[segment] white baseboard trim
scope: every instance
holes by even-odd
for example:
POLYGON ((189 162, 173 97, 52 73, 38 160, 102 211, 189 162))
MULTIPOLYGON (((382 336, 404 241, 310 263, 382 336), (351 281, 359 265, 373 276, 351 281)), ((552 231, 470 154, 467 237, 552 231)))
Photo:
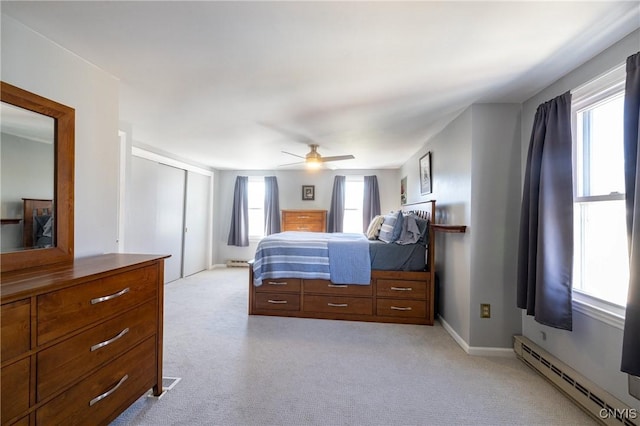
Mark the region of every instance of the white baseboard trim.
POLYGON ((210 269, 227 268, 226 264, 213 264, 210 269))
POLYGON ((471 347, 446 321, 442 316, 438 315, 438 319, 443 327, 466 353, 473 356, 481 356, 504 357, 516 357, 513 348, 478 347, 471 347))

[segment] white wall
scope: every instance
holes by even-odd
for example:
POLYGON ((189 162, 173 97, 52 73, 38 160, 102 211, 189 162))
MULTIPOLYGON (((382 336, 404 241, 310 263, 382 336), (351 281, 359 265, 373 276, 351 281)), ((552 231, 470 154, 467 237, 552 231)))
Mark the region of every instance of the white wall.
POLYGON ((469 343, 470 347, 487 347, 512 348, 512 335, 521 333, 520 312, 516 305, 516 287, 518 236, 521 186, 520 181, 520 104, 474 104, 472 108, 472 164, 470 237, 471 241, 471 266, 470 299, 471 331, 469 343), (479 319, 480 303, 489 303, 491 307, 491 318, 479 319))
MULTIPOLYGON (((427 142, 422 150, 413 155, 401 168, 400 175, 407 176, 407 202, 412 203, 435 199, 437 211, 436 222, 445 224, 470 225, 471 217, 471 137, 472 123, 471 108, 468 108, 439 133, 427 142), (432 193, 423 197, 420 193, 418 160, 429 150, 432 154, 432 193)), ((469 242, 472 229, 468 228, 467 234, 436 234, 436 271, 438 278, 439 289, 438 312, 463 340, 469 343, 470 335, 470 256, 471 250, 469 242)))
POLYGON ((348 176, 353 175, 365 176, 376 175, 378 179, 382 213, 400 208, 400 178, 397 170, 319 170, 315 171, 299 170, 270 170, 266 171, 217 171, 214 205, 214 228, 214 264, 222 264, 227 259, 250 259, 254 257, 257 241, 251 241, 248 247, 227 246, 227 240, 229 231, 235 181, 237 176, 277 176, 281 209, 312 209, 329 210, 334 177, 338 175, 348 176), (301 185, 315 185, 315 201, 302 201, 301 185))
MULTIPOLYGON (((620 372, 622 337, 622 330, 574 310, 573 315, 573 332, 563 331, 541 325, 526 315, 522 315, 523 334, 600 386, 629 405, 640 409, 640 402, 628 395, 627 375, 620 372), (546 333, 546 340, 543 341, 542 332, 546 333)), ((536 109, 541 104, 565 92, 576 88, 620 64, 625 62, 627 57, 638 52, 640 48, 640 30, 637 30, 614 45, 554 83, 527 101, 523 105, 521 142, 522 146, 521 161, 522 175, 524 175, 528 145, 536 109)))
POLYGON ((75 257, 117 251, 118 143, 118 82, 115 78, 9 17, 2 15, 1 42, 1 76, 3 81, 74 108, 76 112, 75 137, 75 257))

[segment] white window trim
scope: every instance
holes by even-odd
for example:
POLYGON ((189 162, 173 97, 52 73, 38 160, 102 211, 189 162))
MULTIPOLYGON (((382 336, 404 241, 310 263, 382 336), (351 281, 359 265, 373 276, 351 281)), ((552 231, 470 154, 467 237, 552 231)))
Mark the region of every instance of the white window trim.
MULTIPOLYGON (((606 73, 586 83, 571 91, 572 97, 572 134, 574 139, 573 144, 575 149, 576 144, 577 126, 576 115, 585 109, 624 90, 626 75, 626 64, 622 63, 606 73)), ((572 296, 572 305, 574 310, 601 322, 622 330, 624 329, 625 315, 626 308, 593 296, 573 287, 572 296)), ((624 199, 624 194, 614 193, 608 195, 596 196, 574 197, 574 204, 580 202, 591 202, 624 199)), ((576 193, 577 173, 575 154, 577 150, 573 149, 574 156, 573 160, 574 178, 574 194, 576 193)))
MULTIPOLYGON (((264 180, 265 176, 248 176, 248 182, 263 182, 264 184, 264 180)), ((249 231, 250 235, 249 236, 249 241, 252 242, 257 242, 261 241, 264 237, 264 235, 251 235, 251 231, 249 231)), ((263 212, 263 218, 264 216, 264 210, 263 212)))

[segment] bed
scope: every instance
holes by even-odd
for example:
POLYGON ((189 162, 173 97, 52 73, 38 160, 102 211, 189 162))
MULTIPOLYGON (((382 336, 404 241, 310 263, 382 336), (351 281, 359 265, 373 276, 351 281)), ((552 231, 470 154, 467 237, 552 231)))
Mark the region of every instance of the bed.
POLYGON ((249 314, 297 317, 434 325, 435 243, 432 220, 435 216, 435 200, 403 206, 401 217, 418 217, 427 227, 420 230, 418 242, 405 244, 365 239, 368 267, 364 278, 360 262, 363 254, 361 234, 340 234, 338 243, 329 243, 330 234, 314 235, 302 233, 293 237, 294 246, 306 240, 316 245, 316 253, 308 254, 307 258, 317 257, 319 261, 306 259, 304 255, 299 256, 277 241, 282 235, 276 234, 273 241, 268 237, 265 249, 262 240, 258 247, 255 259, 250 262, 249 275, 249 314), (279 259, 284 268, 272 270, 265 266, 265 257, 289 256, 279 259), (336 268, 324 253, 333 253, 330 258, 338 258, 346 271, 336 277, 336 268), (353 282, 349 282, 349 268, 353 274, 353 282), (351 247, 351 240, 357 243, 351 247), (396 256, 399 251, 404 254, 396 256))
POLYGON ((28 248, 46 248, 53 246, 53 201, 49 199, 37 199, 23 198, 23 247, 28 248))

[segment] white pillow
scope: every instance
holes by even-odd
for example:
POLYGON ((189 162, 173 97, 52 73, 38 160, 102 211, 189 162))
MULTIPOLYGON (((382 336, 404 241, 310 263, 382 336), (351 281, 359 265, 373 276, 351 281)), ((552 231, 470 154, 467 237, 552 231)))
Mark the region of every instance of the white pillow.
POLYGON ((373 240, 377 239, 381 228, 384 221, 384 216, 380 215, 376 215, 371 221, 366 232, 366 235, 369 240, 373 240))

